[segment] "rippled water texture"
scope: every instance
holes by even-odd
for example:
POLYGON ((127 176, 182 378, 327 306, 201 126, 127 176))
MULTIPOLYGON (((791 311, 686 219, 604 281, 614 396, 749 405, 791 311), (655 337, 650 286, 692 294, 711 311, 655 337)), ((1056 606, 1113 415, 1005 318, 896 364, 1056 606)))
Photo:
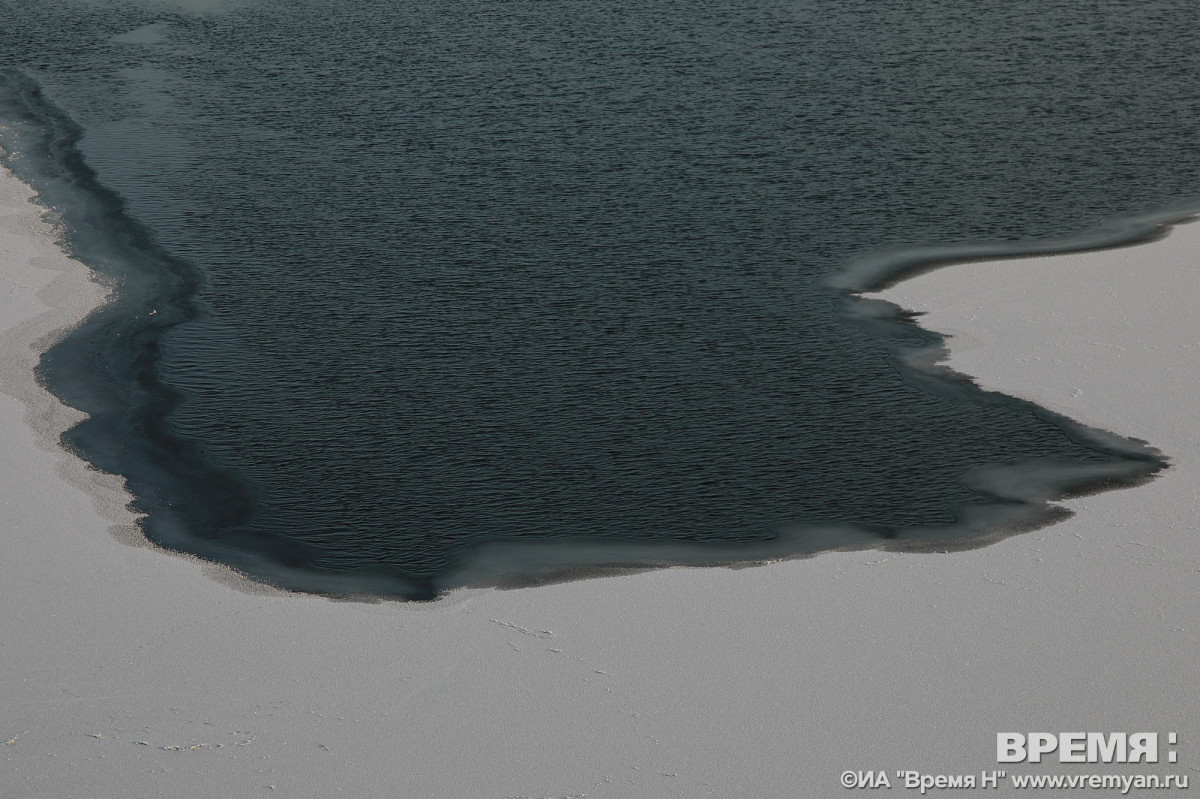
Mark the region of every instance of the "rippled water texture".
POLYGON ((61 396, 94 414, 69 440, 97 465, 129 476, 154 539, 301 589, 428 597, 447 587, 568 577, 595 568, 778 557, 846 545, 969 545, 1050 517, 1041 500, 1074 485, 1129 479, 1158 465, 1147 452, 1085 432, 1030 405, 917 373, 896 358, 897 349, 938 343, 902 320, 851 315, 833 274, 858 256, 884 250, 883 273, 906 259, 898 246, 988 241, 998 253, 1030 237, 1067 236, 1112 215, 1183 202, 1198 195, 1197 6, 1189 3, 677 2, 246 2, 236 3, 4 3, 0 38, 9 160, 70 223, 70 247, 121 286, 121 299, 44 359, 43 375, 61 396))

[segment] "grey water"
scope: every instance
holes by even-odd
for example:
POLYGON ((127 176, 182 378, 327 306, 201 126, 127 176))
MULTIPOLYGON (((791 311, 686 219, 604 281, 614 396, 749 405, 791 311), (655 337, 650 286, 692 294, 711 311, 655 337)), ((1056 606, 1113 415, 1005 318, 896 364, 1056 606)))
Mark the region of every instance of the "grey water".
POLYGON ((980 545, 1059 517, 1049 498, 1143 480, 1166 462, 1152 448, 1083 428, 1037 407, 910 364, 912 354, 941 344, 894 311, 865 312, 849 293, 931 260, 1116 243, 1155 234, 1154 224, 1112 219, 1196 200, 1200 7, 1185 2, 917 2, 464 0, 433 4, 291 0, 192 3, 0 2, 0 137, 5 163, 34 185, 66 224, 65 245, 113 285, 116 299, 43 357, 40 376, 63 400, 92 414, 65 441, 99 468, 126 476, 151 539, 295 589, 425 599, 458 585, 513 585, 671 563, 730 564, 858 546, 949 548, 980 545))

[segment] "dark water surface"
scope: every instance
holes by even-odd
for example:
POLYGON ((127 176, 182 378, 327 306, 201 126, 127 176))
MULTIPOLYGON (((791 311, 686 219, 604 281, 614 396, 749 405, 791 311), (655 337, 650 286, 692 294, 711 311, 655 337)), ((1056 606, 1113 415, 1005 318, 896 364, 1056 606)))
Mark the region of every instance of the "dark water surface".
POLYGON ((598 567, 731 562, 853 545, 966 546, 1054 517, 1042 500, 1075 487, 1134 479, 1161 465, 1147 450, 1081 429, 1031 405, 912 371, 894 353, 939 341, 900 320, 855 315, 834 274, 855 258, 886 274, 912 259, 896 247, 985 241, 1002 254, 1027 239, 1068 236, 1111 216, 1193 200, 1200 163, 1200 7, 1193 3, 710 2, 379 2, 103 3, 0 1, 0 118, 9 162, 69 224, 69 246, 120 288, 118 300, 43 358, 42 375, 60 396, 94 415, 67 437, 95 465, 128 476, 153 539, 300 589, 424 598, 454 585, 516 583, 572 576, 598 567))

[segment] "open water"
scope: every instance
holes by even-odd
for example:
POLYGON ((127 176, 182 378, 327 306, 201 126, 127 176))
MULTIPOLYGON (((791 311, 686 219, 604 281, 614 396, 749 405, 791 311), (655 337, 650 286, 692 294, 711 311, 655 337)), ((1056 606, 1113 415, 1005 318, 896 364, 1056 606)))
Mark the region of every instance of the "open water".
MULTIPOLYGON (((1140 480, 1163 464, 1151 449, 1085 430, 1034 406, 912 368, 903 353, 939 343, 900 317, 867 313, 847 294, 911 266, 918 246, 938 245, 937 258, 1075 246, 1079 232, 1128 212, 1177 207, 1200 196, 1200 6, 1189 2, 985 2, 570 0, 127 2, 0 2, 0 139, 5 159, 65 221, 65 244, 114 286, 116 299, 42 359, 41 376, 63 399, 93 414, 66 441, 98 467, 127 476, 152 539, 299 590, 427 598, 455 585, 511 585, 649 565, 738 563, 845 546, 972 547, 1056 518, 1047 497, 1140 480)), ((1111 243, 1148 234, 1150 227, 1116 223, 1087 243, 1111 243)))

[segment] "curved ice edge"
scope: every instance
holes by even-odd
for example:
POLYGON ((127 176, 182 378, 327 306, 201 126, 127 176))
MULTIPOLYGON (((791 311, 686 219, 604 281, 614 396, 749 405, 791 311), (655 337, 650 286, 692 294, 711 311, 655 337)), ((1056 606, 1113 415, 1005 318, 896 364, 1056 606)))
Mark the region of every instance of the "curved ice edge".
MULTIPOLYGON (((152 543, 223 564, 254 580, 293 591, 347 598, 429 600, 461 587, 518 587, 674 566, 740 567, 840 550, 948 551, 975 548, 1064 518, 1070 512, 1050 504, 1055 498, 1147 481, 1167 463, 1154 448, 1083 426, 1026 403, 1069 435, 1126 462, 1090 465, 1057 463, 1047 459, 976 468, 964 478, 990 501, 958 508, 953 522, 939 527, 910 528, 814 523, 784 527, 771 539, 749 544, 567 540, 528 542, 480 541, 462 553, 453 570, 426 580, 389 567, 336 572, 308 567, 303 546, 285 552, 280 541, 248 538, 235 548, 194 534, 174 490, 196 493, 197 481, 224 495, 223 514, 238 516, 245 500, 234 480, 196 459, 199 455, 173 439, 162 421, 176 399, 148 370, 154 355, 154 335, 172 324, 195 317, 194 292, 201 279, 191 266, 156 247, 151 233, 125 214, 121 198, 99 184, 73 145, 83 131, 42 96, 37 84, 22 74, 5 71, 28 115, 5 135, 36 145, 4 159, 67 224, 62 245, 113 287, 116 297, 71 334, 85 335, 88 327, 107 323, 144 339, 145 359, 115 365, 122 378, 137 375, 147 382, 114 381, 99 385, 77 375, 83 353, 64 348, 44 353, 39 375, 61 397, 93 418, 64 437, 66 446, 103 470, 107 462, 98 452, 135 451, 141 475, 126 475, 143 512, 142 532, 152 543), (80 230, 110 235, 80 241, 80 230), (87 454, 70 444, 88 438, 87 454), (155 425, 137 423, 143 411, 155 425)), ((920 330, 894 305, 858 297, 854 292, 954 262, 1111 247, 1151 240, 1166 233, 1164 226, 1193 214, 1172 210, 1132 217, 1078 236, 1032 242, 890 249, 860 256, 821 284, 841 298, 841 316, 895 342, 897 366, 904 378, 927 390, 977 402, 1015 402, 1005 395, 982 391, 968 378, 936 364, 944 351, 942 336, 920 330)), ((105 471, 122 473, 116 460, 105 471)))
POLYGON ((954 524, 897 530, 853 524, 798 524, 781 529, 774 539, 750 543, 614 542, 595 540, 484 541, 475 544, 462 554, 455 568, 436 580, 416 579, 396 568, 367 567, 345 572, 318 571, 259 557, 252 563, 243 551, 210 552, 208 556, 239 571, 244 576, 288 591, 316 594, 347 601, 435 601, 458 589, 516 589, 680 567, 737 569, 812 557, 828 552, 873 551, 920 553, 946 553, 975 549, 1070 518, 1073 514, 1050 500, 1144 483, 1165 465, 1161 461, 1146 462, 1132 470, 1125 464, 1079 465, 1044 460, 978 467, 965 478, 975 489, 992 497, 993 503, 961 508, 954 524))
MULTIPOLYGON (((1104 251, 1147 244, 1166 238, 1176 226, 1200 221, 1200 199, 1148 211, 1117 216, 1075 234, 1009 242, 962 243, 893 247, 866 252, 849 260, 844 268, 817 281, 819 286, 834 296, 837 313, 843 320, 875 336, 893 341, 893 364, 906 381, 934 394, 970 392, 986 403, 989 397, 1014 399, 1031 407, 1036 414, 1060 428, 1072 439, 1103 452, 1166 466, 1169 459, 1147 442, 1090 426, 1029 401, 980 387, 974 377, 952 369, 945 363, 950 354, 944 333, 920 326, 916 321, 920 315, 893 302, 865 295, 880 292, 908 279, 954 265, 1104 251)), ((1077 490, 1067 495, 1055 494, 1056 498, 1079 495, 1077 490)), ((1103 479, 1098 490, 1106 490, 1103 479)))
POLYGON ((1076 233, 1059 236, 1009 241, 971 242, 929 245, 904 245, 868 250, 848 260, 843 268, 819 280, 818 285, 831 292, 854 295, 881 291, 913 277, 955 264, 1101 251, 1149 243, 1166 237, 1174 226, 1194 221, 1200 213, 1200 198, 1162 207, 1154 210, 1119 215, 1076 233))

